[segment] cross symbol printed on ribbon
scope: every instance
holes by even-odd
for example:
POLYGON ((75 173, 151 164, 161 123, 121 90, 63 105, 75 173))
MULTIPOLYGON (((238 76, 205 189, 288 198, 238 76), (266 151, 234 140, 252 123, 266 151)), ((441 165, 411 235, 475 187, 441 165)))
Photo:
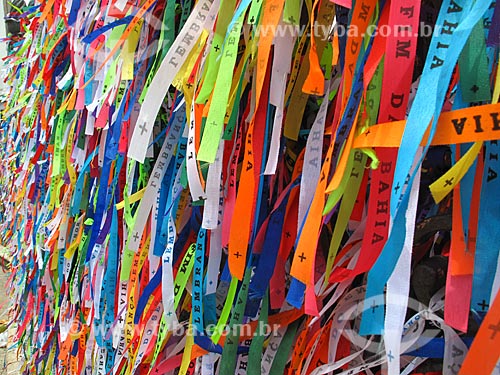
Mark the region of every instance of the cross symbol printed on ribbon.
POLYGON ((490 339, 493 340, 494 340, 498 332, 499 334, 500 330, 500 320, 496 325, 494 324, 490 324, 488 328, 488 329, 492 331, 492 333, 490 339))
POLYGON ((139 125, 139 129, 141 130, 141 136, 146 132, 147 132, 146 124, 145 123, 141 123, 143 124, 139 125))
POLYGON ((313 91, 311 92, 315 95, 319 95, 320 93, 318 89, 318 87, 315 87, 313 91))
POLYGON ((453 184, 454 178, 454 177, 451 178, 446 180, 445 183, 445 187, 450 186, 453 184))
POLYGON ((489 306, 489 304, 483 299, 481 303, 478 303, 478 304, 484 312, 489 306))
POLYGON ((140 237, 138 232, 136 232, 133 237, 134 241, 135 242, 137 242, 138 241, 140 237))

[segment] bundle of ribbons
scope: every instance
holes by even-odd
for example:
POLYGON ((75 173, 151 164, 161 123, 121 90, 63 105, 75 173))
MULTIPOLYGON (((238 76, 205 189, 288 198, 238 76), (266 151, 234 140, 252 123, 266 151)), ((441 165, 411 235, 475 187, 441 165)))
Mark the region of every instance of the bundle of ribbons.
POLYGON ((17 326, 14 349, 23 360, 21 374, 315 374, 440 374, 483 375, 500 372, 500 297, 496 296, 500 285, 500 159, 500 71, 499 66, 500 6, 492 0, 133 0, 39 0, 19 8, 23 37, 11 45, 12 53, 5 58, 7 92, 1 117, 0 226, 2 245, 8 249, 12 272, 8 286, 13 302, 12 318, 17 326))

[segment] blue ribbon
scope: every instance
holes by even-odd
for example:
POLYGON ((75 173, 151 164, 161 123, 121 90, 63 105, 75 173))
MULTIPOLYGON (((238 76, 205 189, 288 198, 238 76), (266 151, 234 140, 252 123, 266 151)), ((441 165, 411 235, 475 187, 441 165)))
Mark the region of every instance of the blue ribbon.
POLYGON ((482 185, 480 209, 478 221, 479 222, 477 236, 476 249, 474 261, 474 269, 471 308, 479 312, 486 312, 489 308, 489 303, 496 271, 500 249, 498 245, 500 241, 500 201, 497 196, 500 190, 500 179, 497 174, 500 173, 500 164, 499 160, 500 148, 497 141, 485 142, 485 153, 484 172, 482 185))

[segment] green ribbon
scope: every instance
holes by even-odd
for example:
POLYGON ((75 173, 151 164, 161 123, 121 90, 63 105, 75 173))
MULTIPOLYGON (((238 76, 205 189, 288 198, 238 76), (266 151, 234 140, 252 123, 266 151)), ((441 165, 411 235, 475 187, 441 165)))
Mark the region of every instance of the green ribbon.
POLYGON ((472 31, 468 40, 463 49, 458 62, 460 70, 460 83, 462 91, 462 97, 465 102, 480 102, 484 101, 491 102, 491 91, 489 79, 488 59, 486 51, 485 35, 482 18, 475 26, 472 31))

